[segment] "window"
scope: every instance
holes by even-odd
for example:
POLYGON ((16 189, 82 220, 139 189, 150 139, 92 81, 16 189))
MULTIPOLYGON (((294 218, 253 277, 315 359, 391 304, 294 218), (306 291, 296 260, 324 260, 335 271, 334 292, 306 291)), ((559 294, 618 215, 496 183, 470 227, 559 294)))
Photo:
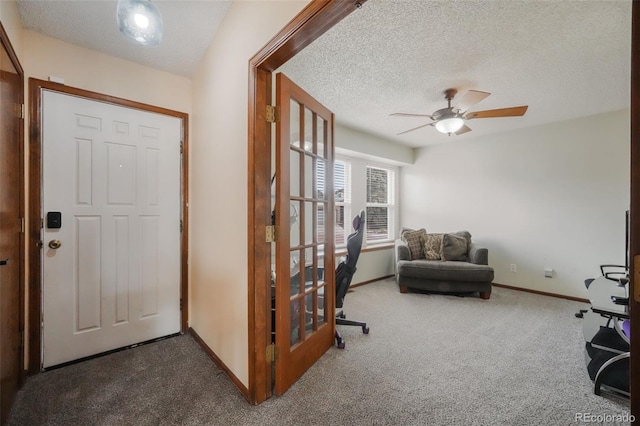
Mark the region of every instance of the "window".
MULTIPOLYGON (((347 237, 352 230, 351 227, 351 166, 350 162, 343 160, 335 160, 334 165, 334 207, 335 205, 334 241, 336 246, 345 246, 347 237)), ((318 188, 325 188, 325 182, 324 163, 319 161, 317 169, 317 178, 318 188)), ((324 224, 324 211, 320 208, 318 212, 318 224, 324 224)), ((323 225, 318 229, 324 229, 323 225)), ((323 236, 319 236, 321 241, 323 236)))
MULTIPOLYGON (((396 226, 395 217, 396 213, 395 202, 395 178, 397 169, 392 166, 370 164, 366 159, 339 156, 334 162, 334 202, 335 209, 333 213, 334 227, 334 239, 336 248, 344 248, 349 235, 354 232, 352 224, 353 217, 362 210, 366 210, 366 235, 363 245, 390 241, 394 239, 396 226)), ((325 187, 325 164, 319 161, 316 176, 319 189, 325 187)), ((319 209, 318 215, 319 233, 324 230, 325 212, 319 209)))
POLYGON ((394 239, 394 208, 395 204, 394 189, 394 172, 388 169, 372 166, 366 166, 366 226, 367 230, 366 237, 366 242, 376 242, 394 239))

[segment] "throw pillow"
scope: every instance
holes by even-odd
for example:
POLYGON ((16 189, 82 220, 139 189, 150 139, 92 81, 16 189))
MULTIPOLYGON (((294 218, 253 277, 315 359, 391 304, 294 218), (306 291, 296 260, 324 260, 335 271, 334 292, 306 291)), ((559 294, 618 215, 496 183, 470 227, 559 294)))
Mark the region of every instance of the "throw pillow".
POLYGON ((423 243, 423 239, 426 234, 426 230, 423 228, 415 231, 406 229, 402 232, 401 236, 402 240, 406 242, 409 248, 411 256, 411 260, 420 259, 424 258, 423 243))
POLYGON ((451 233, 443 235, 442 252, 442 260, 447 261, 467 261, 468 241, 465 235, 461 235, 461 233, 451 233))
POLYGON ((442 255, 442 248, 443 238, 444 234, 440 233, 435 233, 433 234, 426 234, 426 237, 424 237, 424 251, 425 259, 430 260, 440 260, 442 255))

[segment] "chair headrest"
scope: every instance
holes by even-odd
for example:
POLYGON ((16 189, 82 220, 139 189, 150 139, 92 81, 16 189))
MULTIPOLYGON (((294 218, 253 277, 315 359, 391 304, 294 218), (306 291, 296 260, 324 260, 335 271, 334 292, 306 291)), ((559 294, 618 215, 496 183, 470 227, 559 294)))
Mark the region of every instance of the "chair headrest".
POLYGON ((358 215, 354 217, 353 222, 353 227, 356 231, 357 230, 360 228, 361 221, 361 217, 362 216, 358 215))

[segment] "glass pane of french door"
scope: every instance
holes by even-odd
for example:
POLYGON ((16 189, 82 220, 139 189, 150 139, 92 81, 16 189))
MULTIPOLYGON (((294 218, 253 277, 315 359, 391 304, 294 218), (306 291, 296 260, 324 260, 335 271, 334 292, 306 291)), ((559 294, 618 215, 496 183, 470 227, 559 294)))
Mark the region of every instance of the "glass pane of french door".
POLYGON ((275 393, 282 394, 332 345, 335 331, 334 312, 335 274, 333 213, 334 209, 333 184, 333 114, 282 74, 276 74, 276 103, 280 109, 280 119, 276 126, 276 220, 278 228, 278 241, 276 245, 276 344, 279 354, 276 360, 275 393))

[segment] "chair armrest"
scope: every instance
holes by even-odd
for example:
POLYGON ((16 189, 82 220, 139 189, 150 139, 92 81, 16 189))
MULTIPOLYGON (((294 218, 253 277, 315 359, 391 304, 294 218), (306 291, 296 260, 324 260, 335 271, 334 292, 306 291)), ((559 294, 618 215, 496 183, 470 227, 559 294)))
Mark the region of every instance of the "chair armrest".
POLYGON ((469 262, 474 264, 483 265, 488 265, 488 249, 477 245, 471 242, 468 253, 469 262))
POLYGON ((400 239, 395 240, 396 256, 396 264, 398 261, 405 260, 411 260, 411 256, 410 251, 408 246, 405 242, 400 239))

